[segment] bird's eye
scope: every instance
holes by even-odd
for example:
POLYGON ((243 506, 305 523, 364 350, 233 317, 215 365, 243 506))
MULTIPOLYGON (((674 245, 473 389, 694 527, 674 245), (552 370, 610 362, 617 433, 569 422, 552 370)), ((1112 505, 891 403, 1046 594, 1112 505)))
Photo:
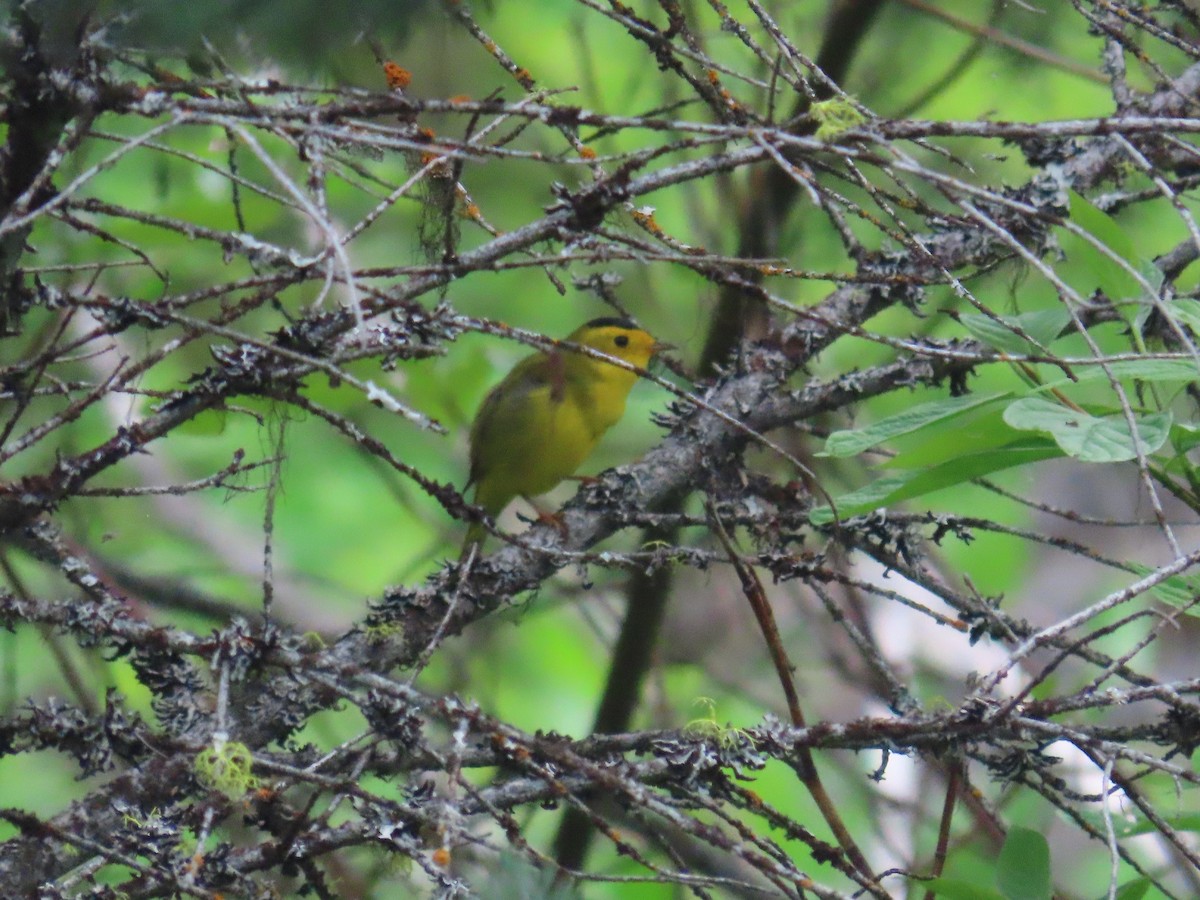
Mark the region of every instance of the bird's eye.
POLYGON ((623 335, 617 335, 614 339, 614 343, 619 347, 623 348, 627 346, 629 342, 629 336, 621 334, 623 335))

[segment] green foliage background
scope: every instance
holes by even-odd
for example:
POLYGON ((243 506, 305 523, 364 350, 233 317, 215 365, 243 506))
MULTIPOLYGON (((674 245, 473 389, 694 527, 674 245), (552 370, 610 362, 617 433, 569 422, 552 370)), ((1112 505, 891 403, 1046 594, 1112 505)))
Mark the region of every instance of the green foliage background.
MULTIPOLYGON (((273 529, 279 615, 299 630, 335 635, 355 622, 388 584, 416 582, 455 557, 464 527, 414 485, 383 468, 320 422, 260 401, 223 415, 211 414, 155 446, 149 470, 127 473, 130 485, 154 473, 167 482, 201 478, 228 464, 232 447, 263 458, 285 447, 273 529)), ((976 38, 904 3, 889 3, 870 31, 843 87, 876 113, 936 119, 1038 121, 1106 115, 1113 99, 1098 73, 1102 44, 1064 3, 1037 9, 962 1, 942 8, 972 23, 986 23, 1093 73, 1091 78, 985 39, 971 62, 915 111, 909 105, 952 68, 976 38)), ((166 48, 203 31, 243 73, 382 87, 371 42, 412 71, 411 96, 520 97, 522 92, 441 8, 366 4, 354 15, 315 4, 224 4, 203 24, 147 3, 133 6, 119 39, 166 48)), ((589 730, 621 612, 624 577, 617 571, 565 569, 542 590, 452 642, 435 657, 418 684, 432 693, 461 693, 515 726, 581 735, 589 730)), ((195 591, 252 614, 259 607, 264 493, 204 492, 177 502, 152 497, 74 499, 64 511, 76 540, 121 575, 157 577, 166 594, 195 591)), ((741 727, 784 709, 770 663, 730 571, 680 572, 668 628, 636 727, 679 728, 707 715, 697 698, 713 697, 717 722, 741 727)), ((381 373, 373 360, 351 369, 447 427, 440 436, 370 404, 359 391, 311 378, 309 395, 381 439, 402 459, 438 481, 464 485, 468 423, 483 395, 528 348, 490 336, 468 333, 440 356, 381 373)), ((503 2, 474 10, 492 37, 546 89, 569 90, 560 101, 612 113, 640 113, 671 100, 623 28, 567 0, 542 0, 535 16, 503 2)), ((200 224, 225 227, 230 215, 229 185, 181 156, 132 153, 90 181, 86 194, 200 224)), ((1056 581, 1046 547, 995 533, 979 533, 970 545, 949 539, 939 551, 944 565, 1033 621, 1069 602, 1073 589, 1056 581)), ((686 367, 698 359, 717 289, 694 274, 668 265, 579 265, 571 274, 617 273, 619 299, 652 333, 676 345, 686 367)), ((461 312, 556 336, 609 309, 574 287, 562 294, 537 268, 471 276, 450 286, 443 297, 461 312)), ((141 247, 152 237, 157 278, 143 266, 108 269, 96 282, 101 292, 153 300, 168 284, 174 293, 252 273, 241 256, 227 262, 209 242, 175 240, 128 221, 113 234, 141 247)), ((1002 432, 997 406, 890 443, 897 461, 827 458, 816 463, 824 489, 841 498, 897 468, 957 458, 966 427, 1002 432)), ((746 189, 741 174, 692 183, 654 197, 656 222, 678 240, 729 255, 737 252, 730 197, 746 189)), ((772 588, 812 721, 881 709, 843 689, 844 674, 806 637, 805 604, 787 585, 772 588)), ((525 182, 521 163, 468 164, 461 175, 483 215, 501 231, 517 227, 551 203, 542 166, 525 182)), ((831 789, 852 829, 888 812, 889 783, 922 778, 908 759, 893 759, 880 786, 864 777, 880 764, 879 753, 829 757, 831 789)), ((1 636, 0 707, 64 690, 45 633, 24 629, 1 636)), ((978 649, 940 634, 932 647, 915 631, 895 646, 927 706, 957 703, 962 686, 956 658, 978 665, 978 649)), ((51 769, 39 757, 0 758, 0 803, 49 816, 81 792, 72 768, 51 769)), ((1099 516, 1137 503, 1133 479, 1094 497, 1099 482, 1077 461, 1062 459, 991 472, 999 486, 1027 495, 1077 479, 1099 516)), ((402 203, 349 247, 357 268, 421 262, 421 204, 402 203)), ((786 226, 785 264, 795 270, 848 274, 854 267, 820 211, 802 202, 786 226)), ((670 399, 662 389, 645 382, 635 389, 627 415, 585 469, 592 472, 638 457, 662 434, 650 417, 670 399)), ((971 290, 1002 316, 1055 308, 1058 299, 1046 281, 1013 264, 979 277, 971 290)), ((1035 522, 1034 513, 951 475, 949 488, 920 498, 920 509, 963 512, 1022 528, 1035 522)), ((937 309, 970 312, 948 287, 932 289, 921 316, 897 307, 871 323, 874 332, 968 338, 972 332, 937 309)), ((1114 219, 1137 259, 1149 260, 1187 235, 1179 216, 1162 200, 1114 219)), ((78 451, 104 439, 114 416, 135 416, 154 403, 145 397, 127 409, 90 413, 70 427, 61 445, 18 457, 7 477, 43 470, 55 450, 78 451)), ((244 193, 245 231, 286 246, 312 246, 313 236, 275 201, 244 193)), ((1108 856, 1094 848, 1082 859, 1052 844, 1051 866, 1076 897, 1098 897, 1108 883, 1108 856)), ((146 699, 124 662, 108 663, 54 639, 99 702, 110 687, 146 699)), ((971 885, 991 885, 998 854, 981 836, 959 836, 945 877, 971 885)), ((861 429, 948 394, 940 388, 894 393, 856 408, 854 420, 822 423, 820 430, 861 429)), ((895 351, 877 342, 846 337, 821 356, 812 376, 830 376, 890 359, 895 351)), ((768 768, 752 788, 782 811, 824 831, 791 772, 768 768)), ((30 238, 38 267, 95 261, 98 245, 40 226, 30 238)), ((961 139, 954 150, 972 161, 979 183, 1020 183, 1032 174, 1018 152, 982 159, 982 140, 961 139)), ((776 4, 776 15, 800 48, 815 53, 825 26, 825 4, 776 4)), ((168 391, 206 362, 209 342, 201 341, 146 373, 143 388, 168 391)), ((743 50, 706 5, 688 7, 715 56, 753 70, 743 50)), ((332 748, 364 728, 357 711, 318 715, 299 738, 332 748)), ((1009 819, 1043 834, 1056 834, 1056 813, 1016 788, 1002 797, 1009 819)), ((1084 296, 1099 286, 1096 260, 1067 234, 1061 275, 1084 296)), ((1011 368, 991 365, 970 381, 973 395, 1021 396, 1029 388, 1011 368)), ((193 127, 170 134, 173 149, 208 159, 227 139, 218 129, 193 127)), ((833 289, 832 276, 772 283, 796 307, 815 304, 833 289)), ((337 182, 328 199, 338 222, 353 223, 373 205, 362 191, 337 182)), ((9 576, 48 596, 62 587, 17 553, 5 553, 9 576)), ((671 885, 588 885, 585 897, 678 897, 671 885)), ((547 809, 522 820, 531 843, 549 843, 559 814, 547 809)), ((591 861, 593 869, 619 876, 639 869, 604 844, 591 861)), ((194 611, 146 608, 146 615, 202 630, 215 623, 194 611)), ((1096 381, 1064 388, 1080 404, 1109 405, 1108 385, 1096 381)), ((627 131, 592 144, 599 153, 626 152, 645 136, 627 131)), ((1102 348, 1118 353, 1129 346, 1122 322, 1095 331, 1102 348)), ((398 182, 405 178, 407 160, 397 155, 362 163, 398 182)), ((82 174, 112 149, 95 140, 63 175, 82 174)), ((523 150, 562 155, 541 129, 514 145, 523 150)), ((238 160, 245 178, 270 185, 274 178, 249 153, 238 160)), ((935 816, 912 838, 921 859, 933 852, 935 816)), ((44 337, 48 319, 28 322, 22 354, 44 337)), ((480 245, 490 236, 463 221, 461 249, 480 245)), ((867 244, 887 244, 867 222, 852 223, 867 244)), ((292 309, 317 299, 307 284, 290 297, 292 309)), ((562 160, 561 180, 580 178, 578 160, 562 160)), ((110 243, 101 249, 115 264, 131 255, 110 243)), ((764 453, 753 461, 765 470, 786 471, 764 453)), ((630 531, 609 542, 616 550, 635 546, 630 531)), ((449 117, 427 122, 434 130, 462 125, 449 117)), ((819 451, 823 441, 808 436, 794 444, 819 451)), ((1133 580, 1115 572, 1102 592, 1133 580)), ((1195 626, 1185 620, 1180 641, 1195 639, 1195 626)), ((570 483, 552 494, 555 503, 575 491, 570 483)), ((96 131, 130 127, 100 119, 96 131)), ((513 509, 501 524, 522 528, 513 509)))

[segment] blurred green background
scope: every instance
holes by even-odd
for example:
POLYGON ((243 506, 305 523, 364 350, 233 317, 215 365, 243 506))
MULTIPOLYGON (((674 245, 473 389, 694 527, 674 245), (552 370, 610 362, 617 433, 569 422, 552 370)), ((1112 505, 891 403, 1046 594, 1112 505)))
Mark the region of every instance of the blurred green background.
MULTIPOLYGON (((243 408, 203 418, 105 479, 106 484, 166 484, 202 478, 228 464, 236 448, 262 459, 285 447, 274 521, 276 614, 295 629, 333 636, 356 623, 389 584, 415 583, 456 555, 464 528, 412 483, 381 466, 322 423, 264 402, 246 402, 243 408)), ((148 1, 96 5, 91 21, 115 17, 108 38, 116 53, 149 47, 156 62, 183 77, 215 65, 202 37, 234 71, 250 79, 384 89, 375 48, 411 71, 410 97, 521 98, 523 92, 446 10, 434 3, 233 2, 191 5, 148 1)), ((1039 121, 1105 115, 1114 107, 1099 67, 1101 44, 1067 4, 1002 4, 961 0, 939 9, 1050 54, 1048 60, 976 35, 905 3, 886 3, 853 64, 844 88, 881 116, 1039 121), (953 72, 951 81, 914 109, 911 105, 953 72)), ((589 729, 622 611, 622 572, 564 570, 541 590, 443 647, 418 683, 429 692, 459 692, 516 726, 582 735, 589 729)), ((260 605, 265 494, 208 491, 181 497, 73 499, 62 513, 79 545, 144 605, 145 614, 203 632, 219 623, 186 602, 190 591, 251 615, 260 605)), ((732 572, 679 572, 668 625, 636 726, 677 728, 708 714, 699 698, 713 698, 715 720, 741 727, 784 708, 770 664, 732 572)), ((620 276, 620 302, 691 367, 703 344, 717 289, 693 272, 663 264, 622 262, 561 270, 565 295, 537 268, 471 275, 424 301, 558 337, 609 308, 568 282, 595 273, 620 276)), ((576 2, 544 0, 536 5, 483 3, 472 10, 490 36, 560 102, 614 114, 641 114, 678 98, 621 26, 576 2)), ((464 486, 469 421, 484 394, 529 349, 494 337, 467 333, 440 356, 382 372, 374 360, 350 367, 449 429, 436 435, 368 403, 360 392, 317 375, 308 380, 309 397, 349 418, 430 478, 464 486)), ((151 300, 255 275, 242 257, 227 259, 218 246, 129 221, 107 220, 109 232, 148 251, 158 275, 134 261, 127 249, 45 221, 34 231, 28 263, 48 282, 80 288, 86 279, 53 268, 106 259, 117 265, 96 278, 97 291, 151 300)), ((143 147, 91 177, 84 193, 153 214, 217 228, 231 227, 230 183, 192 160, 225 164, 229 137, 217 127, 187 125, 163 137, 175 154, 143 147)), ((501 231, 519 227, 552 203, 551 180, 579 185, 587 172, 552 129, 531 129, 512 146, 563 158, 557 166, 516 159, 466 163, 460 178, 486 219, 501 231)), ((1042 547, 997 534, 980 534, 971 546, 951 541, 942 548, 945 566, 1022 611, 1046 602, 1039 580, 1054 562, 1042 547)), ((987 666, 988 649, 958 644, 902 612, 876 621, 889 629, 887 648, 927 704, 955 703, 967 670, 987 666)), ((878 700, 843 691, 844 675, 806 628, 814 600, 785 585, 770 588, 813 720, 885 712, 878 700)), ((657 223, 676 240, 730 255, 737 245, 731 201, 747 189, 744 173, 662 191, 651 198, 657 223)), ((827 776, 851 827, 922 803, 920 770, 894 758, 882 788, 863 778, 879 764, 879 754, 830 758, 827 776)), ((41 632, 22 629, 1 635, 0 707, 9 712, 25 698, 64 693, 61 669, 41 632)), ((309 222, 277 200, 283 188, 259 160, 239 151, 240 173, 276 195, 241 192, 246 232, 305 255, 321 245, 309 222)), ((420 265, 422 204, 403 199, 348 246, 355 268, 420 265)), ((33 756, 0 758, 0 803, 50 815, 89 785, 33 756)), ((822 212, 802 202, 785 226, 783 262, 795 270, 845 274, 854 268, 822 212)), ((583 470, 590 473, 639 457, 662 434, 649 417, 670 399, 662 389, 644 382, 635 388, 627 414, 583 470)), ((44 470, 56 450, 77 453, 154 406, 153 396, 83 415, 59 444, 18 456, 7 477, 44 470)), ((1057 302, 1047 282, 1010 267, 973 280, 972 289, 999 313, 1028 312, 1057 302)), ((147 699, 124 663, 109 664, 55 637, 55 650, 82 674, 96 701, 115 686, 148 718, 147 699)), ((998 155, 996 143, 963 139, 952 144, 979 183, 1019 184, 1031 175, 1017 149, 998 155)), ((958 486, 921 503, 930 509, 962 510, 1017 526, 1031 522, 1029 511, 971 486, 958 486)), ((714 57, 760 78, 770 77, 705 4, 686 13, 714 57)), ((373 208, 382 192, 340 170, 327 184, 331 219, 346 230, 373 208)), ((1127 223, 1146 258, 1168 249, 1185 231, 1163 202, 1139 208, 1127 223)), ((800 50, 815 56, 826 26, 826 4, 776 3, 772 10, 800 50)), ((103 133, 132 136, 152 123, 103 117, 58 181, 84 174, 117 147, 103 133)), ((821 355, 812 375, 833 375, 892 358, 893 348, 851 337, 821 355)), ((768 768, 753 789, 826 837, 790 771, 768 768)), ((203 340, 151 367, 140 386, 168 392, 209 363, 203 340)), ((952 320, 893 308, 871 325, 887 334, 965 335, 952 320)), ((858 427, 945 392, 920 390, 885 396, 828 427, 858 427)), ((356 712, 330 713, 316 717, 300 738, 332 747, 364 728, 356 712)), ((779 278, 768 287, 798 307, 817 303, 835 287, 831 280, 779 278)), ((998 473, 997 483, 1023 493, 1079 476, 1064 463, 1062 475, 1036 467, 998 473)), ((63 587, 17 553, 5 552, 9 574, 35 593, 53 596, 63 587)), ((991 850, 967 841, 952 857, 951 875, 971 880, 990 870, 991 850)), ((858 464, 830 462, 820 470, 825 488, 837 496, 872 477, 858 464)), ((43 340, 54 316, 35 310, 22 337, 0 348, 10 361, 43 340)), ((586 897, 674 897, 670 885, 591 885, 586 897)), ((412 162, 398 153, 357 162, 391 185, 406 179, 412 162)), ((1095 896, 1107 883, 1107 858, 1095 851, 1097 864, 1071 873, 1078 896, 1095 896)), ((929 855, 933 838, 929 818, 882 853, 929 855)), ((627 130, 590 144, 603 156, 667 139, 627 130)), ((537 810, 522 821, 533 844, 548 844, 560 813, 537 810)), ((633 874, 639 867, 600 844, 590 866, 612 874, 633 874)), ((975 391, 1010 389, 1014 374, 995 366, 971 383, 975 391)), ((159 337, 132 330, 112 352, 143 356, 159 337)), ((50 29, 70 23, 74 3, 36 5, 50 29)), ((289 149, 260 135, 264 147, 298 180, 304 171, 289 149)), ((307 283, 283 294, 284 308, 299 312, 319 296, 307 283)), ((240 330, 270 330, 284 321, 266 308, 237 323, 240 330)), ((1018 818, 1050 830, 1054 814, 1028 798, 1014 798, 1033 807, 1018 818)), ((727 85, 746 104, 762 108, 763 92, 731 78, 727 85)), ((432 129, 462 135, 464 116, 423 117, 432 129)), ((926 311, 960 305, 950 288, 933 288, 926 311)), ((463 220, 460 249, 481 245, 491 236, 463 220)), ((1067 605, 1105 583, 1092 577, 1054 601, 1067 605)), ((868 246, 888 246, 869 222, 851 223, 868 246)), ((1061 269, 1077 290, 1090 292, 1088 269, 1061 269)), ((1111 350, 1128 343, 1115 325, 1098 337, 1111 350)), ((754 463, 787 479, 786 470, 763 453, 754 463)), ((953 162, 916 150, 924 163, 956 170, 953 162)), ((707 115, 695 103, 671 114, 683 118, 707 115)), ((79 377, 95 377, 95 360, 80 360, 79 377)), ((613 537, 610 547, 632 547, 636 533, 613 537)), ((517 503, 501 522, 520 529, 517 503)), ((556 504, 575 490, 570 482, 551 495, 556 504)), ((213 303, 199 300, 193 314, 212 313, 213 303)))

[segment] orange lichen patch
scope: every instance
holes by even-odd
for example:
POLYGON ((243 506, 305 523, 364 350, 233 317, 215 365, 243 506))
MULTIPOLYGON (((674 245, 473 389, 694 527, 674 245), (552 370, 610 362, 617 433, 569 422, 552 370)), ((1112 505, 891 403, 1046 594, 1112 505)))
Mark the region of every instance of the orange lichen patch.
POLYGON ((418 136, 426 140, 431 141, 436 138, 436 132, 432 129, 427 127, 423 127, 418 130, 418 136))
POLYGON ((654 219, 653 212, 649 212, 642 210, 634 210, 630 213, 634 219, 641 227, 655 235, 660 235, 663 233, 661 228, 654 219))
POLYGON ((587 160, 591 160, 597 158, 597 153, 593 148, 584 146, 580 149, 579 153, 580 157, 587 160))
POLYGON ((723 88, 719 88, 718 93, 721 99, 729 110, 736 113, 741 111, 742 108, 739 102, 734 98, 732 93, 727 89, 723 88))
POLYGON ((462 104, 471 102, 471 98, 469 95, 461 94, 448 98, 448 102, 452 104, 462 104))
POLYGON ((403 90, 407 88, 411 82, 412 76, 410 72, 393 61, 386 61, 382 64, 387 85, 390 89, 397 90, 403 90))
POLYGON ((715 70, 710 68, 706 72, 708 80, 714 86, 719 83, 719 73, 715 70))
POLYGON ((445 179, 451 177, 453 169, 450 160, 445 158, 441 153, 430 151, 422 153, 420 159, 422 167, 430 166, 428 175, 434 178, 445 179))
POLYGON ((442 868, 446 868, 450 864, 451 858, 451 853, 449 849, 445 847, 441 847, 434 851, 431 857, 434 864, 442 868))
POLYGON ((514 77, 523 84, 527 83, 532 83, 533 79, 529 71, 524 68, 518 68, 514 73, 514 77))

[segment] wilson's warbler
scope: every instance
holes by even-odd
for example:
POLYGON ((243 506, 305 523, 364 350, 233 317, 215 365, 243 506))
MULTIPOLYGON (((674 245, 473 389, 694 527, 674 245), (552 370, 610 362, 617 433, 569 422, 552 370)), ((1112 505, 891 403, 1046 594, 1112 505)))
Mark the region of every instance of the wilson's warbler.
MULTIPOLYGON (((635 372, 565 347, 534 354, 520 361, 488 395, 476 415, 470 434, 470 484, 475 486, 474 502, 495 518, 516 496, 527 498, 544 493, 575 472, 607 430, 623 416, 628 393, 638 378, 635 372)), ((655 353, 666 347, 626 318, 595 318, 572 332, 567 339, 644 369, 655 353)), ((462 552, 464 557, 487 533, 477 522, 470 527, 462 552)))

